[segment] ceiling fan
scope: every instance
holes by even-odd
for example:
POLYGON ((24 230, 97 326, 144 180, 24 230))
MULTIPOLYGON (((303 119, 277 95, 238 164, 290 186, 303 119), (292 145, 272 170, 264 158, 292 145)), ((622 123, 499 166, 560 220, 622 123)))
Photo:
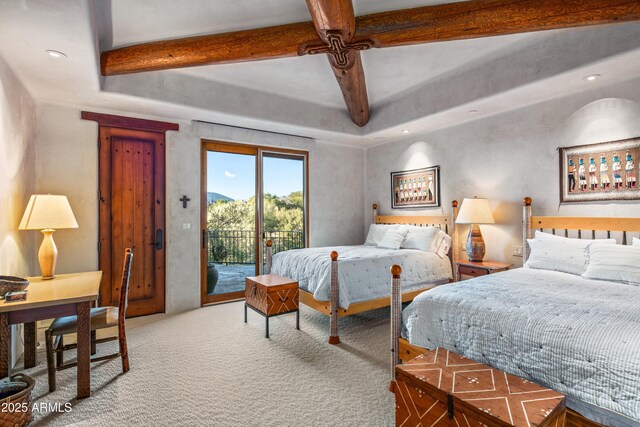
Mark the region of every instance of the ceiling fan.
POLYGON ((308 55, 326 54, 339 85, 353 122, 359 126, 365 126, 371 117, 360 51, 375 48, 382 48, 575 27, 617 23, 640 20, 640 0, 474 0, 377 13, 356 17, 351 0, 306 0, 313 22, 304 22, 240 31, 152 42, 123 47, 101 53, 101 71, 104 76, 214 64, 243 62, 308 55))

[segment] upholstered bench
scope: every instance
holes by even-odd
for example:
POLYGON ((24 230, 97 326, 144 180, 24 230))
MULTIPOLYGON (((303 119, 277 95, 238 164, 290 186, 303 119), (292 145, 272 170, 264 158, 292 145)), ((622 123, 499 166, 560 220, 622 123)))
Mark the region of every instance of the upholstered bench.
POLYGON ((283 314, 296 312, 296 329, 299 329, 299 295, 298 282, 278 275, 269 274, 246 278, 244 316, 244 322, 247 323, 247 307, 252 309, 265 317, 265 322, 266 330, 265 337, 269 339, 269 318, 283 314))
POLYGON ((560 427, 564 426, 566 413, 565 396, 552 390, 543 388, 531 382, 476 362, 441 348, 423 354, 401 365, 396 367, 396 382, 393 388, 396 404, 396 426, 518 426, 539 426, 560 427))

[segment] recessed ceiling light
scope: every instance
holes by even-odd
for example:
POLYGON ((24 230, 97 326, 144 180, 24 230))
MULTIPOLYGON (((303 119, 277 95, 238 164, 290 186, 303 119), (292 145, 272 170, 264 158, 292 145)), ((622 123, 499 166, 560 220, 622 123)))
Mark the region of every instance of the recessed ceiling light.
POLYGON ((594 74, 592 75, 588 75, 590 76, 583 77, 583 80, 591 81, 595 81, 597 79, 601 77, 601 75, 599 74, 594 74))
POLYGON ((59 51, 53 50, 45 50, 46 53, 50 56, 54 58, 65 58, 68 56, 64 53, 59 51))
POLYGON ((473 109, 469 111, 469 113, 474 114, 478 113, 478 110, 474 109, 473 109))
POLYGON ((401 131, 403 134, 408 134, 410 131, 406 129, 405 129, 401 131))

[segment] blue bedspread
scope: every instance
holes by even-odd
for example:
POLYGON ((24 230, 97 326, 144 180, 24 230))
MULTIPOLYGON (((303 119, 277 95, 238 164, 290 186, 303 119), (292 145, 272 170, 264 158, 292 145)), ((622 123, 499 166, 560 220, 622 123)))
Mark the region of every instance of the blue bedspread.
POLYGON ((517 269, 435 288, 419 295, 403 312, 403 336, 413 344, 431 349, 440 346, 457 352, 467 357, 552 388, 567 395, 570 407, 587 414, 596 421, 613 426, 640 426, 640 287, 630 285, 584 279, 570 274, 530 269, 517 269))

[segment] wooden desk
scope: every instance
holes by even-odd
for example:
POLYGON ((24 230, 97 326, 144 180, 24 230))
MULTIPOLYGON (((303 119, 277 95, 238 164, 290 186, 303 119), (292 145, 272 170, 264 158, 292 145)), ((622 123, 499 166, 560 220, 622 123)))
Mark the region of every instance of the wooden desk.
POLYGON ((29 278, 30 284, 27 289, 28 293, 26 301, 7 302, 0 300, 0 379, 9 376, 11 368, 11 325, 25 323, 25 367, 35 366, 35 321, 73 315, 78 315, 77 345, 77 398, 85 398, 90 396, 90 314, 91 304, 97 300, 102 276, 102 271, 87 272, 57 275, 55 279, 49 280, 43 280, 39 277, 29 278))

